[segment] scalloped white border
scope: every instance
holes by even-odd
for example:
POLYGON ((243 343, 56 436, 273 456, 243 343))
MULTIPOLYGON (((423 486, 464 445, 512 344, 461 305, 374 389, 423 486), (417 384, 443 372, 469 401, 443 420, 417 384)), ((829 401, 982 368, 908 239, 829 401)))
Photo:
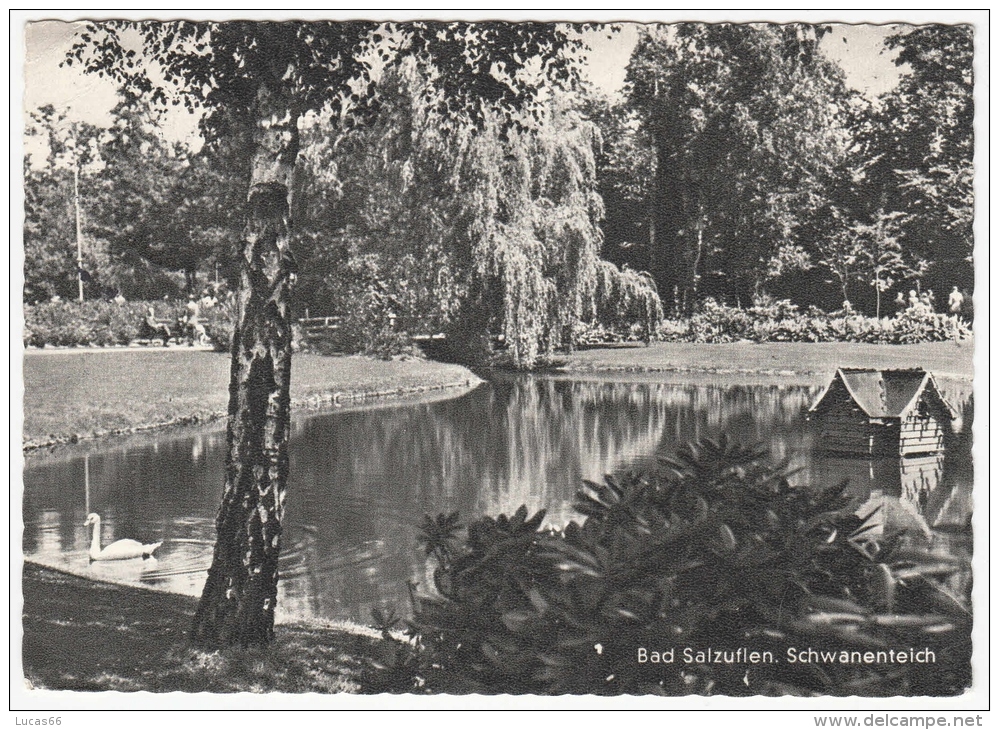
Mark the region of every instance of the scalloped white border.
MULTIPOLYGON (((958 698, 725 698, 440 696, 206 695, 131 693, 76 693, 24 689, 20 657, 21 483, 23 460, 20 447, 22 387, 21 295, 23 255, 20 246, 10 245, 10 485, 10 705, 14 718, 62 716, 62 728, 123 726, 137 723, 174 728, 176 723, 213 726, 228 719, 212 712, 152 714, 148 710, 460 710, 464 709, 597 710, 680 710, 681 714, 651 720, 681 727, 710 720, 769 729, 815 727, 814 715, 848 712, 863 717, 901 711, 907 716, 975 714, 989 708, 989 517, 989 314, 989 10, 839 10, 835 9, 723 10, 478 10, 456 9, 414 10, 217 10, 104 8, 99 10, 10 10, 10 242, 21 241, 23 199, 21 175, 23 116, 24 23, 36 20, 121 17, 207 19, 394 19, 678 22, 683 21, 731 22, 968 23, 975 26, 976 179, 975 394, 978 402, 973 453, 976 478, 974 524, 975 552, 973 689, 958 698), (703 717, 703 711, 753 710, 737 715, 726 713, 703 717), (71 712, 84 709, 133 711, 129 712, 71 712)), ((341 718, 296 715, 260 717, 267 724, 306 726, 343 722, 341 718)), ((505 725, 511 718, 481 714, 473 722, 505 725)), ((451 713, 432 722, 468 722, 451 713)), ((423 719, 397 715, 392 721, 407 724, 423 719)), ((575 722, 580 718, 548 717, 547 722, 575 722)), ((650 719, 630 716, 637 725, 650 719)), ((351 718, 367 723, 373 718, 351 718)))

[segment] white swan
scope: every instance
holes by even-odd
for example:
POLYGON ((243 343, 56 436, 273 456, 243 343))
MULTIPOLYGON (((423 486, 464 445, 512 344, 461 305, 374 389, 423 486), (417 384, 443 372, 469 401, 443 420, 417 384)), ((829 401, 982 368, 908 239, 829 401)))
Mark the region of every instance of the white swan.
POLYGON ((88 526, 93 525, 93 535, 89 555, 91 561, 101 561, 130 559, 139 557, 144 558, 151 557, 153 553, 163 542, 144 545, 135 540, 127 539, 118 540, 101 550, 101 517, 95 513, 90 513, 83 525, 88 526))

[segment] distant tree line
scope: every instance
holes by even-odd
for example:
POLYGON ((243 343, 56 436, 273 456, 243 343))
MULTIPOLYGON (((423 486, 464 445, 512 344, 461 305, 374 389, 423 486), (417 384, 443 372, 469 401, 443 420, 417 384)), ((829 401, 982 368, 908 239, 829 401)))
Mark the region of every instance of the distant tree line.
POLYGON ((86 299, 111 298, 122 293, 127 299, 153 299, 199 288, 198 277, 216 264, 229 264, 233 242, 227 230, 238 208, 234 197, 240 190, 210 152, 194 153, 185 145, 168 141, 162 134, 157 111, 149 105, 120 103, 112 111, 113 125, 106 129, 68 120, 50 105, 31 115, 27 130, 36 147, 25 159, 25 275, 24 298, 27 303, 45 301, 55 296, 67 300, 76 299, 81 273, 86 299), (80 217, 83 263, 78 272, 76 218, 80 217))

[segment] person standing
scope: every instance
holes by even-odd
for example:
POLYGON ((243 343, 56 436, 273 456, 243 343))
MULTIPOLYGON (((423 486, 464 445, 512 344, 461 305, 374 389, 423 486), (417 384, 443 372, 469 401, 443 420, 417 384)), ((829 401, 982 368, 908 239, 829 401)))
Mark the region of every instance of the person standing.
POLYGON ((964 303, 964 296, 955 285, 948 298, 949 310, 953 316, 953 327, 955 344, 960 345, 961 325, 961 315, 964 303))
POLYGON ((954 286, 952 291, 949 296, 948 302, 950 311, 953 315, 958 316, 961 314, 964 302, 964 296, 960 291, 958 287, 954 286))
POLYGON ((188 298, 185 308, 185 328, 189 343, 193 347, 196 338, 201 342, 206 335, 204 327, 199 323, 200 309, 199 304, 192 292, 188 298))

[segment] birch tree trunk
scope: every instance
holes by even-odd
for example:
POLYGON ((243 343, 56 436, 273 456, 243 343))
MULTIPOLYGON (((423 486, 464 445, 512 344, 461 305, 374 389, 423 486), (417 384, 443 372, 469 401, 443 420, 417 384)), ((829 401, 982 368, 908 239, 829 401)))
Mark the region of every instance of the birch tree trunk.
POLYGON ((292 177, 299 148, 298 120, 291 104, 280 93, 263 85, 258 89, 245 225, 239 258, 240 274, 232 349, 224 493, 216 519, 217 538, 212 563, 191 631, 192 644, 204 648, 268 644, 273 636, 283 506, 289 469, 288 444, 290 429, 291 325, 289 297, 294 261, 289 248, 290 200, 292 177))

